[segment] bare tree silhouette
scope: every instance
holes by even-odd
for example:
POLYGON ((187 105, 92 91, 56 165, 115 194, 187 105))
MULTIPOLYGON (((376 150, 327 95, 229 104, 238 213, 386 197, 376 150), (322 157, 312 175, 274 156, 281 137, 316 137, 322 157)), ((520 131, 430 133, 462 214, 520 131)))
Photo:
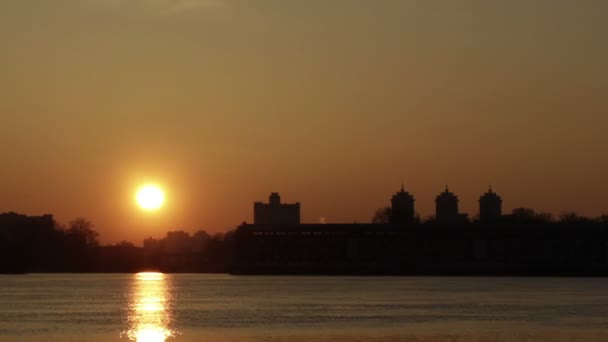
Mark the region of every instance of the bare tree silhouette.
POLYGON ((512 218, 515 222, 530 223, 547 223, 552 221, 552 215, 549 213, 536 213, 533 209, 527 208, 517 208, 512 211, 512 218))
POLYGON ((93 223, 83 218, 77 218, 69 223, 67 228, 65 231, 66 237, 74 243, 78 244, 86 248, 93 248, 99 246, 99 239, 98 241, 99 234, 93 230, 93 223))
POLYGON ((392 211, 391 207, 385 207, 377 209, 373 217, 372 218, 371 222, 375 224, 386 224, 390 222, 390 219, 392 211))

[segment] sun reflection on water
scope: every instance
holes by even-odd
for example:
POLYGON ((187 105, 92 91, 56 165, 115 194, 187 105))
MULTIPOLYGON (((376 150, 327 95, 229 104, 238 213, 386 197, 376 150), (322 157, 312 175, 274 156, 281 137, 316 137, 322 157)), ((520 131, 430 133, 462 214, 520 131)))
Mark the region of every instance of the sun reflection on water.
POLYGON ((175 333, 172 328, 171 294, 169 290, 169 281, 164 274, 155 272, 142 272, 135 274, 133 282, 132 290, 130 294, 128 319, 129 329, 126 333, 127 339, 138 342, 165 342, 168 338, 173 337, 175 333))

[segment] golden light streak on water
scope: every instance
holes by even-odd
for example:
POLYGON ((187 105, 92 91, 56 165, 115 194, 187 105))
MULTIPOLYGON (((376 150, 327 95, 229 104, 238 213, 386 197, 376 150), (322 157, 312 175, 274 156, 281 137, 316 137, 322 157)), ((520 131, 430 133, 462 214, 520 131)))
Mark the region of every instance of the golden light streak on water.
POLYGON ((141 272, 134 275, 132 289, 130 293, 128 318, 129 328, 126 332, 126 337, 130 340, 138 342, 164 342, 175 334, 171 327, 173 316, 170 306, 171 294, 169 290, 169 281, 164 274, 156 272, 141 272))
POLYGON ((140 272, 136 274, 135 275, 135 279, 141 281, 158 281, 163 280, 165 279, 165 275, 163 273, 157 272, 140 272))

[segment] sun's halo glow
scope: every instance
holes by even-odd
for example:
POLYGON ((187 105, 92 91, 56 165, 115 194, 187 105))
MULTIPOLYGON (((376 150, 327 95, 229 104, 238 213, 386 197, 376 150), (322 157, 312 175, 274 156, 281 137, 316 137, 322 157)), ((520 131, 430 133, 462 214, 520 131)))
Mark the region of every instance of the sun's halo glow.
POLYGON ((142 209, 152 211, 157 210, 163 206, 165 199, 165 195, 163 190, 159 186, 152 184, 148 184, 139 188, 136 194, 136 202, 142 209))

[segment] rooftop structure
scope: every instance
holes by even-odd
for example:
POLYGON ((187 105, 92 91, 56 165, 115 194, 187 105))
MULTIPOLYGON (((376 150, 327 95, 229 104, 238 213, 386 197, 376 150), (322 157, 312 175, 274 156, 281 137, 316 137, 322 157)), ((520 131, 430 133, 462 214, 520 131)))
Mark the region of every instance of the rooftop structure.
POLYGON ((494 222, 500 220, 502 217, 502 200, 500 196, 494 192, 493 192, 491 186, 488 191, 483 195, 479 198, 480 221, 485 222, 494 222))
POLYGON ((391 209, 390 220, 389 220, 391 224, 402 224, 413 223, 415 214, 414 209, 414 205, 415 199, 410 193, 405 191, 403 184, 401 190, 394 195, 391 200, 391 209))
POLYGON ((300 224, 300 204, 299 202, 292 204, 281 203, 281 199, 279 193, 273 192, 269 197, 269 202, 267 203, 258 202, 254 203, 254 224, 300 224))
POLYGON ((457 196, 453 193, 449 191, 448 187, 446 185, 445 191, 438 195, 435 200, 436 204, 436 221, 444 223, 452 223, 462 221, 463 217, 459 212, 458 205, 459 200, 457 196))

